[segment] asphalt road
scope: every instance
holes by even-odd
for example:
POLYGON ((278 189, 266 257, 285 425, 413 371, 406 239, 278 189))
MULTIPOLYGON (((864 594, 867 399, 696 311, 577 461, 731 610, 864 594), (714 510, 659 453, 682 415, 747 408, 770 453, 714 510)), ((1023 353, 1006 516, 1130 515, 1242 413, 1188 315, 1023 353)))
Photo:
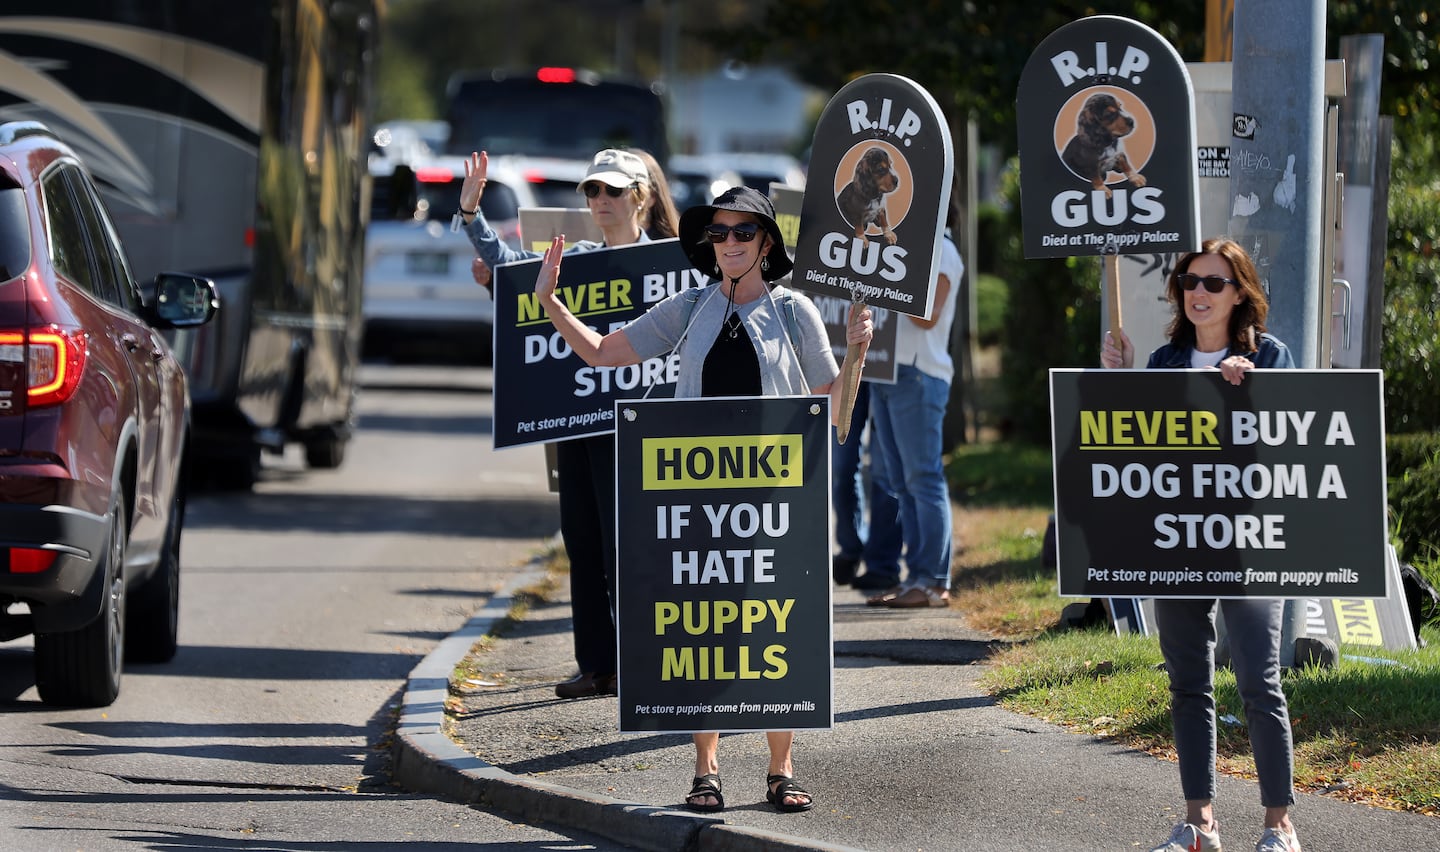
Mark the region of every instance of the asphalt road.
POLYGON ((194 494, 182 550, 181 650, 169 665, 127 667, 119 701, 107 709, 57 710, 40 705, 34 690, 29 639, 0 646, 0 850, 250 849, 283 850, 486 849, 613 849, 616 845, 573 830, 537 828, 503 815, 402 792, 389 785, 387 731, 409 671, 509 578, 559 524, 555 498, 546 492, 540 449, 491 452, 489 371, 456 368, 366 368, 358 435, 339 471, 306 471, 296 454, 271 460, 254 494, 194 494))

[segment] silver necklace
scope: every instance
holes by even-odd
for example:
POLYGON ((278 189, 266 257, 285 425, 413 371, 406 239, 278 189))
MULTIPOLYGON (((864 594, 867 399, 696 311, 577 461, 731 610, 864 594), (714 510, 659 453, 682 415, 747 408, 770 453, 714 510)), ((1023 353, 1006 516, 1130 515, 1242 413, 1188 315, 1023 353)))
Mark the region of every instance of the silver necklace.
POLYGON ((733 340, 737 338, 740 329, 742 325, 742 322, 737 311, 731 313, 725 322, 725 326, 729 331, 729 338, 733 340))

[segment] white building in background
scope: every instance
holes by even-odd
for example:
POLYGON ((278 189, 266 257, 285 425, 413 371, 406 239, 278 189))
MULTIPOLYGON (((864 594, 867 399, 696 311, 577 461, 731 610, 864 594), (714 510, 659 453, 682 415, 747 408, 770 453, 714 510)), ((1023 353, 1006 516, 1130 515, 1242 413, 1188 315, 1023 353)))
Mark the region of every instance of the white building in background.
POLYGON ((668 90, 668 109, 673 152, 683 154, 709 154, 733 152, 777 153, 790 151, 808 144, 814 118, 823 107, 828 95, 802 83, 785 69, 732 63, 705 75, 676 77, 668 90))

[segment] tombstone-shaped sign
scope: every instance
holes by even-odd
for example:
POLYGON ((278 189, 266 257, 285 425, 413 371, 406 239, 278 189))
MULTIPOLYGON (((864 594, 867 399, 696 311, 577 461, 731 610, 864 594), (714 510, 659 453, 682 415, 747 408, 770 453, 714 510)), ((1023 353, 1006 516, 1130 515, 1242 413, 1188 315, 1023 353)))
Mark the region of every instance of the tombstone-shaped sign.
MULTIPOLYGON (((891 384, 895 382, 896 367, 895 357, 899 316, 883 309, 875 308, 872 312, 874 335, 866 353, 863 380, 891 384)), ((850 296, 836 297, 812 292, 810 298, 821 314, 837 363, 843 359, 847 350, 846 333, 850 296)), ((794 246, 802 212, 804 191, 772 182, 770 189, 770 197, 775 209, 777 223, 788 245, 794 246)))
POLYGON ((1186 68, 1173 47, 1150 28, 1127 18, 1100 15, 1077 20, 1056 30, 1034 50, 1021 75, 1017 100, 1024 249, 1027 258, 1194 251, 1199 248, 1194 94, 1186 68))
POLYGON ((948 126, 932 96, 912 80, 894 74, 863 75, 842 88, 826 105, 815 130, 791 283, 798 288, 844 299, 861 298, 870 305, 924 318, 931 313, 945 216, 953 175, 953 148, 948 126))

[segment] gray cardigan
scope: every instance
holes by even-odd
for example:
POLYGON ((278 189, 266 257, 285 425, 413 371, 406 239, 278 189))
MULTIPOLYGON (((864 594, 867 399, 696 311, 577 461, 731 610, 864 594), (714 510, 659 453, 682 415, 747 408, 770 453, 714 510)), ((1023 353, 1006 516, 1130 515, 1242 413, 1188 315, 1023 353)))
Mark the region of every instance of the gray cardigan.
MULTIPOLYGON (((814 388, 833 383, 839 372, 821 316, 814 304, 803 294, 777 286, 763 297, 745 305, 735 305, 755 349, 760 369, 763 396, 806 395, 814 388), (780 302, 787 295, 792 297, 799 340, 792 342, 780 302)), ((687 304, 686 291, 670 296, 621 329, 640 358, 659 357, 680 345, 676 398, 701 397, 701 382, 704 362, 727 316, 727 300, 719 285, 712 283, 701 290, 697 304, 687 304), (689 329, 684 328, 689 316, 689 329)))

